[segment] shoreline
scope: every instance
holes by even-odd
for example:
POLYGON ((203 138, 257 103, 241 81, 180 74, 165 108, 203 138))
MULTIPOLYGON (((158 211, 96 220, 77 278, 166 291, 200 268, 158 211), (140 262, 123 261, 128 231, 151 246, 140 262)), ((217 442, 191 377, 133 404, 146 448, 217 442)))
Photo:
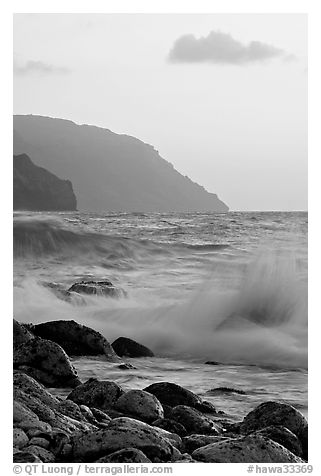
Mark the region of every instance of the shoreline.
POLYGON ((132 356, 138 357, 150 350, 130 339, 131 349, 126 348, 123 356, 118 356, 107 340, 95 330, 72 321, 57 321, 40 324, 42 333, 49 330, 51 339, 39 335, 39 326, 24 325, 14 322, 14 462, 183 462, 187 463, 208 462, 307 462, 307 419, 291 405, 271 401, 262 403, 237 422, 231 420, 227 414, 189 390, 170 382, 155 382, 142 390, 138 389, 125 390, 114 381, 91 379, 81 382, 70 358, 96 354, 117 365, 130 369, 131 364, 124 358, 132 356), (66 398, 49 393, 48 387, 73 387, 66 398))

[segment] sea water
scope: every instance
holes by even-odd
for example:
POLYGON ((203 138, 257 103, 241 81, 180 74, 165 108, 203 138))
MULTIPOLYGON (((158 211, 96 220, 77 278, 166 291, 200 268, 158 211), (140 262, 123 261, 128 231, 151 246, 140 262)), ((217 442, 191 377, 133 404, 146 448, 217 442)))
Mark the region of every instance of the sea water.
POLYGON ((231 212, 223 214, 207 213, 81 213, 77 212, 49 213, 16 212, 14 216, 14 314, 18 321, 36 323, 60 319, 72 319, 100 331, 110 342, 120 336, 130 337, 147 346, 155 353, 155 358, 129 359, 136 369, 120 370, 117 365, 93 357, 72 359, 82 380, 92 377, 117 381, 124 389, 145 387, 151 383, 165 381, 177 383, 193 391, 237 419, 262 402, 271 399, 290 403, 307 415, 307 331, 308 319, 307 296, 307 238, 308 216, 303 212, 231 212), (48 284, 67 290, 76 281, 108 279, 126 291, 126 296, 119 298, 85 296, 84 300, 68 302, 61 299, 48 284), (229 387, 246 392, 242 394, 213 390, 219 387, 229 387), (207 365, 210 360, 217 365, 207 365))

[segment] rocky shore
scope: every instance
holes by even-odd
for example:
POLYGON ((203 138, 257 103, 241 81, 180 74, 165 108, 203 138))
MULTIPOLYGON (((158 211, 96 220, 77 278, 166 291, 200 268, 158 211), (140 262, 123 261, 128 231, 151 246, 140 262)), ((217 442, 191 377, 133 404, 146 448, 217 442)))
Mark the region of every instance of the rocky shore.
POLYGON ((121 357, 126 358, 153 355, 151 350, 128 338, 120 337, 112 345, 97 331, 72 321, 62 321, 48 322, 37 325, 17 323, 14 319, 13 326, 14 363, 13 386, 13 462, 52 462, 146 463, 170 462, 181 463, 253 463, 305 463, 308 458, 308 423, 304 416, 292 406, 275 401, 266 401, 255 408, 241 421, 234 423, 222 411, 189 390, 170 382, 156 382, 142 390, 133 389, 126 391, 114 381, 91 379, 81 382, 70 360, 73 356, 97 355, 125 369, 132 365, 121 357), (71 389, 66 398, 53 395, 47 390, 54 387, 71 389))

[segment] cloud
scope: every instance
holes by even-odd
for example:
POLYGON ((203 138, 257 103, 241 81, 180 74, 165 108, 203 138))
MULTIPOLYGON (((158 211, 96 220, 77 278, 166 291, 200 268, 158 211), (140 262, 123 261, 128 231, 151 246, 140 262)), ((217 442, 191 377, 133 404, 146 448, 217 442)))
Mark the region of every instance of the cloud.
POLYGON ((32 75, 30 74, 39 75, 63 74, 69 73, 71 71, 67 68, 54 66, 40 61, 29 60, 22 64, 17 63, 19 62, 14 61, 13 70, 14 68, 14 74, 21 76, 32 75))
POLYGON ((236 40, 229 34, 223 33, 219 31, 212 31, 205 37, 197 38, 192 34, 182 36, 176 40, 169 54, 168 60, 173 63, 202 63, 225 64, 242 65, 264 61, 279 57, 284 59, 289 57, 284 50, 280 49, 268 44, 257 41, 253 41, 246 45, 236 40))

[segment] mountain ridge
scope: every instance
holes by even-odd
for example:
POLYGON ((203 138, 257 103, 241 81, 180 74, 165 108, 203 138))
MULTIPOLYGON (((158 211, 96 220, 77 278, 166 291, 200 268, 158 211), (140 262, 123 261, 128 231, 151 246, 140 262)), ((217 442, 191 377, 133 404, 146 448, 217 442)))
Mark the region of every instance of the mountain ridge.
POLYGON ((214 194, 206 191, 205 188, 179 173, 172 164, 159 155, 155 147, 127 134, 118 134, 110 130, 93 125, 77 124, 71 120, 33 115, 15 115, 13 119, 14 125, 14 154, 26 153, 31 156, 35 164, 47 168, 57 175, 71 178, 77 199, 79 209, 83 211, 140 211, 145 212, 190 211, 207 211, 226 212, 229 208, 214 194))

